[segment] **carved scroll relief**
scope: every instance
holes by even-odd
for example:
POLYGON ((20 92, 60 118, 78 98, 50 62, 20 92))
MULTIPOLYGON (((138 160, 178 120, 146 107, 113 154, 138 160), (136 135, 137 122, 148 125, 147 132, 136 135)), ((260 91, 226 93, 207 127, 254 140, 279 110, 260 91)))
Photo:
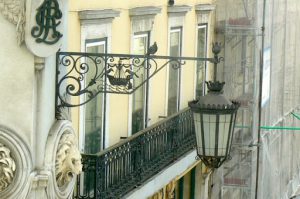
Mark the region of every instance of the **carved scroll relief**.
POLYGON ((0 192, 4 191, 10 184, 12 184, 14 177, 15 177, 16 165, 15 161, 11 155, 11 153, 9 149, 4 145, 1 142, 0 144, 0 192))
POLYGON ((10 22, 16 25, 17 39, 18 44, 20 45, 24 42, 25 32, 25 0, 0 0, 0 13, 10 22))

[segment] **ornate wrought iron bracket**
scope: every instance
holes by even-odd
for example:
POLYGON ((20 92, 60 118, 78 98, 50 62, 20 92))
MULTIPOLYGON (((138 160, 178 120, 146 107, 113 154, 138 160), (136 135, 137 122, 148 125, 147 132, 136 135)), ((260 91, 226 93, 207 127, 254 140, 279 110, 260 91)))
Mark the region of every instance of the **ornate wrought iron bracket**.
POLYGON ((141 87, 160 71, 168 65, 174 69, 178 69, 188 61, 208 61, 217 65, 223 58, 218 57, 220 45, 217 43, 213 46, 214 58, 184 57, 158 56, 152 54, 156 52, 156 50, 152 51, 153 46, 150 47, 146 55, 119 54, 97 53, 63 52, 58 52, 56 58, 56 118, 60 120, 61 113, 64 108, 81 106, 87 103, 97 96, 100 93, 131 94, 141 87))

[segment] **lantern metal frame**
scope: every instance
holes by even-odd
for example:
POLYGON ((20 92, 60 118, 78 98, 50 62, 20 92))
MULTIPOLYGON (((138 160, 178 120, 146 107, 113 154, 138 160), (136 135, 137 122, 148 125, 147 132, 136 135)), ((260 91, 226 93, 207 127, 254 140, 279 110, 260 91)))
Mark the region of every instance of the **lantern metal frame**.
MULTIPOLYGON (((197 149, 196 147, 197 154, 196 159, 201 159, 205 165, 211 168, 219 168, 226 160, 230 159, 230 155, 229 155, 231 148, 235 122, 236 120, 237 111, 240 105, 238 102, 232 101, 232 105, 226 105, 204 104, 200 104, 198 99, 193 101, 189 102, 189 106, 194 114, 200 114, 201 119, 201 125, 197 128, 202 130, 198 133, 196 126, 195 129, 196 137, 201 135, 202 147, 200 147, 197 138, 197 149), (218 156, 218 151, 220 150, 219 146, 219 121, 220 123, 219 116, 222 115, 226 115, 230 116, 229 128, 228 129, 228 135, 226 143, 225 155, 218 156), (216 117, 215 128, 215 132, 204 132, 204 124, 203 115, 215 115, 216 117), (215 137, 214 156, 204 154, 207 150, 205 142, 205 137, 211 133, 215 133, 215 137)), ((217 96, 223 92, 219 91, 214 91, 210 90, 207 92, 214 92, 217 96)), ((220 82, 207 82, 207 84, 216 84, 220 85, 220 82)), ((194 122, 195 126, 198 124, 194 122)), ((207 89, 210 89, 209 85, 207 89)))
POLYGON ((211 168, 219 168, 230 157, 229 155, 232 143, 235 123, 236 119, 237 111, 240 105, 237 101, 230 101, 226 99, 223 95, 223 87, 226 82, 220 82, 216 80, 217 74, 217 64, 224 58, 218 56, 221 50, 221 44, 216 42, 213 46, 213 51, 215 56, 220 61, 214 63, 214 81, 206 82, 208 89, 208 94, 195 100, 189 102, 189 106, 194 114, 194 123, 196 126, 199 122, 196 122, 195 114, 197 113, 201 115, 200 125, 197 129, 195 125, 195 129, 196 137, 201 135, 202 148, 198 142, 198 137, 197 140, 197 159, 201 159, 205 165, 211 168), (218 156, 219 134, 220 133, 219 124, 220 123, 219 118, 220 115, 230 115, 230 120, 227 139, 226 142, 226 150, 225 155, 218 156), (215 127, 215 132, 204 132, 204 123, 203 116, 204 114, 216 116, 215 127), (205 136, 209 136, 210 133, 215 133, 214 138, 215 138, 214 147, 214 156, 206 155, 205 140, 205 136))

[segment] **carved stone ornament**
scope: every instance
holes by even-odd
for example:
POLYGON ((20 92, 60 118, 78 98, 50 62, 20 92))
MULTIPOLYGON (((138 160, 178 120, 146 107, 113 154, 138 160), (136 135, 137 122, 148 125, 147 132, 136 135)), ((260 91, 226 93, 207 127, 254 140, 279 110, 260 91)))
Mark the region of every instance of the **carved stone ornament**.
POLYGON ((25 13, 25 0, 0 0, 0 13, 10 22, 16 25, 17 39, 18 44, 20 45, 24 42, 25 32, 25 18, 26 20, 25 13))
POLYGON ((31 183, 32 160, 30 151, 27 144, 24 140, 20 135, 21 133, 15 131, 7 127, 0 124, 0 198, 15 199, 22 199, 26 198, 30 189, 31 183))
POLYGON ((52 126, 48 135, 46 146, 45 159, 45 167, 48 168, 51 174, 47 188, 47 193, 52 193, 47 198, 64 199, 71 199, 73 194, 73 190, 75 186, 76 180, 76 175, 80 173, 82 169, 81 158, 80 153, 78 149, 78 142, 76 134, 71 122, 67 120, 57 120, 52 126))
POLYGON ((174 180, 170 182, 166 187, 166 198, 169 199, 174 199, 175 197, 175 192, 174 194, 176 183, 176 181, 174 180))
POLYGON ((0 192, 4 191, 13 181, 15 174, 16 169, 16 165, 15 161, 12 156, 11 158, 11 153, 9 149, 4 145, 1 142, 0 145, 0 192))
POLYGON ((58 187, 63 187, 69 184, 76 175, 80 174, 82 170, 81 157, 80 153, 77 146, 77 140, 74 135, 70 133, 66 133, 62 135, 58 145, 56 156, 55 168, 56 178, 57 183, 58 187))
POLYGON ((153 195, 154 196, 147 198, 150 199, 164 199, 165 198, 164 195, 164 189, 162 189, 160 190, 153 195))
MULTIPOLYGON (((70 108, 65 106, 60 106, 62 107, 56 107, 55 115, 56 119, 61 120, 67 120, 71 121, 71 117, 70 108)), ((62 95, 62 99, 65 101, 70 101, 70 96, 65 93, 65 94, 62 95)))

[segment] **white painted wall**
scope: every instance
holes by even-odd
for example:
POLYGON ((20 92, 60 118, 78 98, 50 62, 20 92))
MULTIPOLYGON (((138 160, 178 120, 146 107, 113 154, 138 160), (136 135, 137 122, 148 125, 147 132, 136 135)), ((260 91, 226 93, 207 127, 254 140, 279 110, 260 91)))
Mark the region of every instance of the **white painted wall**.
MULTIPOLYGON (((56 149, 46 151, 46 145, 50 145, 47 140, 49 132, 55 121, 55 82, 56 68, 55 55, 56 49, 52 50, 51 56, 44 58, 40 58, 33 55, 24 44, 20 46, 17 44, 16 29, 16 25, 10 23, 0 12, 0 111, 0 123, 1 129, 7 129, 8 133, 0 131, 2 142, 6 137, 10 137, 13 141, 11 145, 6 144, 16 159, 16 155, 22 156, 16 162, 16 176, 12 184, 6 191, 0 193, 0 198, 14 199, 17 198, 23 199, 28 198, 32 199, 49 198, 65 198, 68 196, 58 197, 54 187, 55 181, 55 174, 51 173, 55 165, 55 159, 49 164, 45 164, 45 157, 50 156, 56 153, 56 149), (25 152, 19 154, 23 149, 25 152), (23 161, 28 163, 20 164, 23 161), (23 158, 27 161, 21 160, 23 158), (19 186, 19 188, 14 187, 19 186)), ((62 50, 66 50, 67 42, 67 26, 64 24, 62 28, 64 36, 62 40, 62 50)), ((67 12, 68 1, 64 1, 63 13, 67 12)), ((66 22, 67 20, 67 15, 63 15, 66 22)), ((26 32, 27 37, 31 32, 26 32)), ((66 194, 71 193, 67 189, 66 194)))
POLYGON ((9 22, 0 14, 0 81, 0 120, 0 124, 12 128, 26 143, 33 144, 32 132, 34 131, 34 94, 33 90, 34 84, 34 57, 27 49, 24 45, 18 47, 16 36, 16 26, 9 22))

